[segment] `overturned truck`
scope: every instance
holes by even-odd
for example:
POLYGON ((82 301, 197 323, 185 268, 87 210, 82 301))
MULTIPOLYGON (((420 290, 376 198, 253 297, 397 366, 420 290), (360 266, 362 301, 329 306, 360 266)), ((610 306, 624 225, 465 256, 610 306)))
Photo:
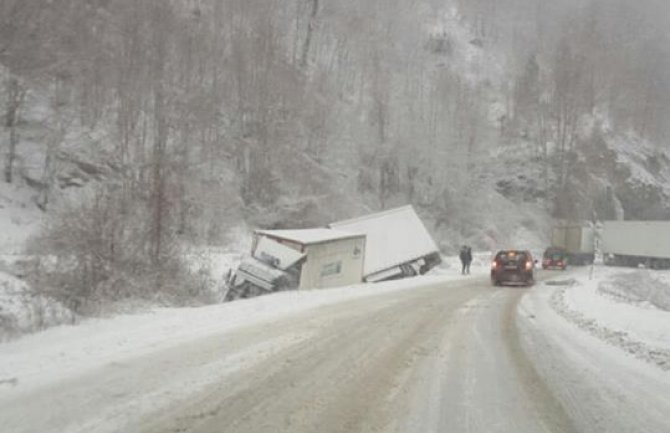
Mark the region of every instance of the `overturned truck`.
POLYGON ((424 274, 442 262, 439 250, 431 236, 411 205, 390 210, 358 218, 333 223, 328 226, 334 229, 366 234, 366 254, 363 279, 367 282, 375 282, 408 277, 424 274))
POLYGON ((290 289, 322 288, 355 284, 362 281, 363 264, 365 249, 365 235, 349 233, 325 228, 298 230, 257 230, 254 234, 251 256, 243 261, 228 282, 227 300, 257 296, 266 293, 290 289))
POLYGON ((310 289, 343 286, 364 282, 375 282, 423 274, 441 262, 439 250, 411 205, 401 208, 353 219, 330 224, 328 228, 297 230, 255 230, 251 255, 241 263, 236 271, 227 277, 226 301, 256 296, 277 291, 293 289, 310 289))

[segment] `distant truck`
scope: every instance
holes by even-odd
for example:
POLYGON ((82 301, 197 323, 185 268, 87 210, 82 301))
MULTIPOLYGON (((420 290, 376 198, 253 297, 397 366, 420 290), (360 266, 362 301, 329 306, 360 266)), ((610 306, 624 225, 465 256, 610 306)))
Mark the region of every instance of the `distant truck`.
POLYGON ((603 223, 602 240, 602 251, 605 264, 619 266, 638 266, 643 265, 649 268, 658 269, 670 269, 670 221, 607 221, 603 223))
POLYGON ((567 251, 568 259, 568 263, 572 265, 584 265, 593 263, 595 256, 595 247, 594 243, 595 231, 592 227, 585 225, 561 225, 553 228, 552 237, 552 247, 562 248, 567 251))

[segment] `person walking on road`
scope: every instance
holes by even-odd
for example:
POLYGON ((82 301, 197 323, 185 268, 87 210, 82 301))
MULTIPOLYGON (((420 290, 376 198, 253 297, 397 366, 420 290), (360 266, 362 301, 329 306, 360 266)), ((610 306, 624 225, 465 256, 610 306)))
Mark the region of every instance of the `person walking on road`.
POLYGON ((467 246, 466 250, 465 259, 465 272, 466 274, 470 274, 470 266, 473 260, 472 252, 472 248, 468 246, 467 246))
POLYGON ((468 259, 468 247, 465 245, 463 245, 460 251, 459 256, 462 266, 462 275, 465 275, 469 265, 467 261, 468 259))

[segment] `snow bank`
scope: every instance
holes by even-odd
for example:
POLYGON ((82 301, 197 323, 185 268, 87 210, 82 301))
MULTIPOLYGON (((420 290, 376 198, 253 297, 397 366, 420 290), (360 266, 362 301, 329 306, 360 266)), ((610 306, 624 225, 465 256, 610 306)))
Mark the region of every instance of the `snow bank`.
POLYGON ((622 432, 658 432, 667 430, 667 414, 670 409, 670 369, 662 362, 667 359, 668 338, 664 343, 657 338, 668 334, 669 313, 635 304, 617 302, 596 291, 599 283, 622 270, 597 267, 594 280, 589 281, 588 270, 575 268, 559 273, 563 284, 574 282, 572 286, 539 284, 524 295, 519 306, 517 321, 522 347, 540 376, 575 423, 574 431, 622 432), (649 318, 649 311, 666 315, 649 318))
POLYGON ((632 272, 616 274, 606 280, 598 284, 598 292, 608 295, 623 302, 647 304, 666 311, 670 311, 670 273, 660 273, 649 271, 636 271, 632 272))
POLYGON ((72 312, 54 300, 30 292, 25 282, 4 272, 0 272, 0 341, 6 340, 14 336, 47 328, 53 326, 73 323, 76 318, 72 312))
POLYGON ((51 326, 64 323, 72 323, 73 314, 59 304, 44 297, 30 293, 25 282, 15 276, 19 274, 17 265, 25 258, 24 253, 27 240, 39 230, 43 221, 44 213, 38 209, 33 200, 36 191, 25 186, 0 182, 0 341, 27 332, 31 332, 51 326))
POLYGON ((670 310, 656 308, 650 300, 653 299, 661 304, 666 301, 669 286, 647 270, 624 271, 608 268, 597 268, 597 278, 590 280, 585 276, 578 278, 570 285, 557 288, 550 298, 550 305, 559 315, 587 333, 640 359, 655 365, 664 370, 670 370, 670 310))
MULTIPOLYGON (((57 301, 49 297, 34 292, 26 282, 16 276, 22 273, 21 262, 26 259, 26 255, 14 254, 0 254, 0 342, 59 325, 76 323, 78 319, 77 315, 57 301)), ((242 254, 228 249, 210 248, 192 248, 184 256, 192 271, 200 276, 202 285, 211 291, 210 303, 223 302, 225 291, 222 284, 229 269, 235 268, 240 262, 242 254)), ((115 302, 114 305, 105 305, 105 312, 126 313, 130 314, 141 310, 145 311, 155 306, 150 301, 137 299, 127 299, 115 302)))
POLYGON ((142 355, 198 338, 226 333, 239 328, 277 319, 306 310, 359 298, 430 286, 464 278, 455 270, 449 275, 420 277, 371 285, 361 285, 336 289, 283 292, 256 298, 207 307, 174 309, 156 309, 148 313, 122 316, 106 319, 89 319, 76 326, 61 326, 11 342, 0 345, 0 396, 3 391, 3 383, 25 390, 94 369, 104 364, 142 355))

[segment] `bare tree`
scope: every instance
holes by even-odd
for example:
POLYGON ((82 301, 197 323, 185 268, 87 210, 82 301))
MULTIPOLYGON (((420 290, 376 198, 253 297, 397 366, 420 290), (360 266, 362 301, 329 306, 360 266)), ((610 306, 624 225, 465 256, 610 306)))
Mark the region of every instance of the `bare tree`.
POLYGON ((26 94, 26 88, 22 86, 19 80, 16 76, 10 75, 6 81, 6 93, 5 128, 8 134, 8 147, 5 159, 4 177, 7 183, 13 183, 13 176, 14 164, 16 157, 16 151, 19 140, 17 129, 20 114, 20 110, 26 94))
MULTIPOLYGON (((153 134, 151 196, 152 229, 150 247, 150 255, 153 265, 160 270, 164 252, 167 232, 167 218, 168 206, 166 194, 166 157, 169 129, 166 95, 166 73, 168 58, 168 44, 170 16, 169 8, 159 0, 154 0, 151 5, 152 35, 152 44, 155 51, 152 65, 153 81, 153 134)), ((157 287, 162 287, 161 273, 159 270, 158 275, 157 287)))
POLYGON ((319 0, 307 0, 310 4, 310 10, 306 33, 305 39, 303 45, 300 64, 302 68, 306 68, 308 63, 308 58, 312 42, 314 32, 316 28, 316 22, 319 10, 319 0))

